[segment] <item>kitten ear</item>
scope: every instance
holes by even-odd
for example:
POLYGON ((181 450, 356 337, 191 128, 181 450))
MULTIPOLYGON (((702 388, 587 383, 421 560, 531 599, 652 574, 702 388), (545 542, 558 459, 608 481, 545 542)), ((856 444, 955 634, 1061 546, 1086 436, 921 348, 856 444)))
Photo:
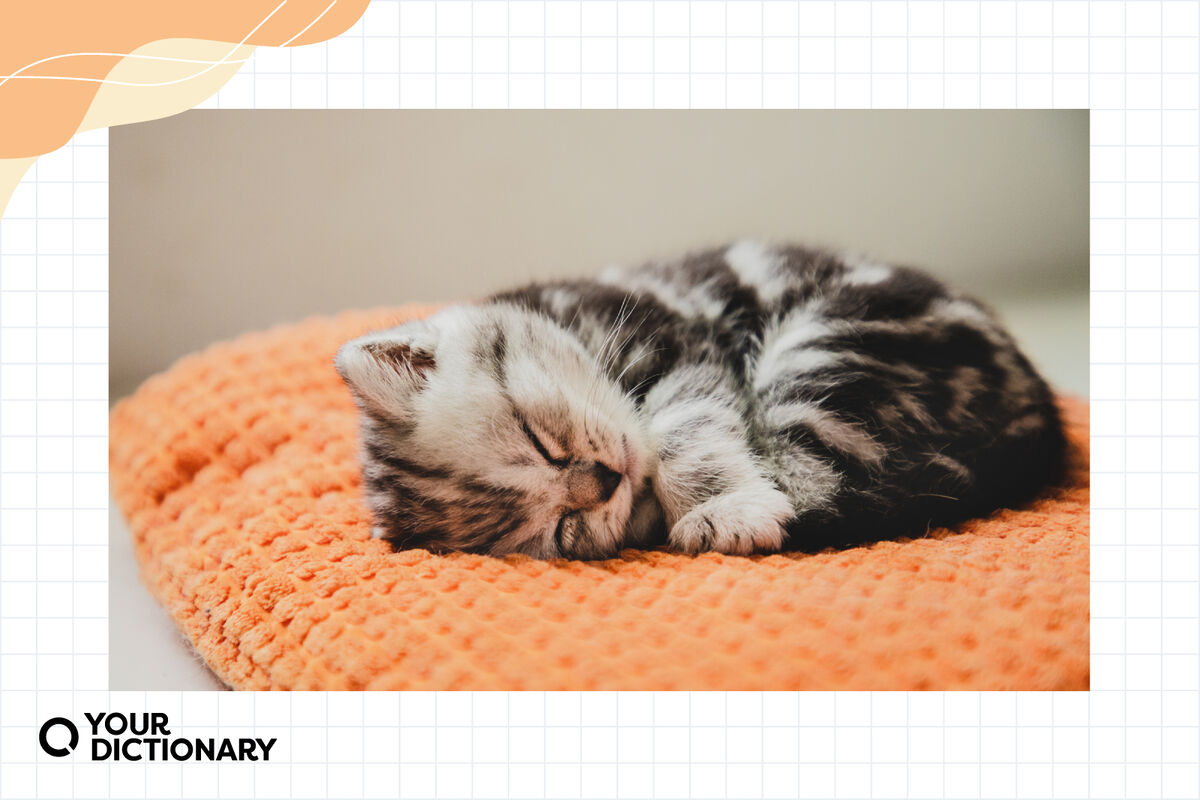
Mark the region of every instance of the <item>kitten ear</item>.
POLYGON ((335 357, 335 367, 356 398, 365 405, 379 412, 395 414, 402 409, 407 399, 426 385, 428 374, 436 368, 435 341, 432 330, 423 323, 411 323, 395 329, 366 335, 344 344, 335 357))

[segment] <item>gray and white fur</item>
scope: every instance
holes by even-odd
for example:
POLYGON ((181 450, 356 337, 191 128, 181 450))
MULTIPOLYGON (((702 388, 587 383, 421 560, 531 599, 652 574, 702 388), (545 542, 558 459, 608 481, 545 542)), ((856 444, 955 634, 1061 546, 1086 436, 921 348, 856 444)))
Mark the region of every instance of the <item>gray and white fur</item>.
POLYGON ((625 547, 665 546, 689 554, 708 550, 739 554, 821 548, 925 533, 929 527, 991 512, 1030 498, 1059 472, 1065 441, 1052 393, 987 308, 923 273, 812 249, 740 243, 630 270, 609 269, 596 279, 543 283, 497 294, 477 304, 451 306, 429 318, 357 338, 340 348, 335 364, 359 405, 365 497, 376 517, 376 532, 398 547, 589 559, 613 556, 625 547))

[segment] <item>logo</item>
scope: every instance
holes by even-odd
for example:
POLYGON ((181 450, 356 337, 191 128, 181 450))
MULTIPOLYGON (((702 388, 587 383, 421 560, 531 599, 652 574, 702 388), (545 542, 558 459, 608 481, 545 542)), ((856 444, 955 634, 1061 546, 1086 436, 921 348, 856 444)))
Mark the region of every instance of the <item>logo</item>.
MULTIPOLYGON (((277 739, 241 738, 191 738, 172 735, 166 713, 144 712, 134 714, 85 712, 90 738, 89 753, 92 761, 268 761, 277 739)), ((80 730, 72 720, 62 717, 53 717, 44 722, 39 731, 39 743, 43 751, 56 758, 68 756, 80 743, 80 730), (50 732, 59 727, 67 729, 69 741, 65 748, 50 743, 50 732)))
POLYGON ((61 717, 54 717, 47 720, 41 727, 39 733, 39 742, 42 749, 48 754, 55 757, 64 757, 74 750, 78 744, 80 736, 78 728, 68 719, 61 717), (67 728, 69 735, 69 744, 64 748, 52 746, 49 742, 49 733, 51 729, 59 726, 67 728))

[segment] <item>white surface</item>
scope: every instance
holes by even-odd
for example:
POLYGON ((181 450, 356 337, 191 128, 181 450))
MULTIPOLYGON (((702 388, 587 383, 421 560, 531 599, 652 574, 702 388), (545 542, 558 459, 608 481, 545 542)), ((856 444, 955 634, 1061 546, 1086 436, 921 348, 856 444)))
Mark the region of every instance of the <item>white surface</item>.
POLYGON ((226 688, 206 666, 168 615, 154 600, 139 578, 130 532, 115 503, 110 500, 109 563, 109 688, 113 690, 217 690, 226 688))
POLYGON ((991 305, 1024 352, 1056 391, 1085 398, 1089 397, 1089 298, 1084 292, 1065 295, 991 299, 991 305))

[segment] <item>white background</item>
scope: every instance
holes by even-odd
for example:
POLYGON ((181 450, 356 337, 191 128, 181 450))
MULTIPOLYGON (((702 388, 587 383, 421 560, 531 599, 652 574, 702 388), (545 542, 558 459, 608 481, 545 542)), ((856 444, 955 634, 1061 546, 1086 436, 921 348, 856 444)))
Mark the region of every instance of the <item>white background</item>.
POLYGON ((37 162, 14 197, 0 227, 0 792, 3 797, 787 797, 1195 797, 1200 795, 1200 563, 1198 475, 1200 468, 1200 268, 1200 97, 1197 4, 1190 2, 903 2, 503 2, 373 2, 359 25, 329 44, 257 53, 209 107, 587 106, 1092 107, 1092 374, 1094 458, 1092 692, 1061 694, 386 694, 107 693, 106 689, 106 134, 87 133, 37 162), (280 737, 269 765, 90 763, 77 756, 57 761, 39 753, 35 738, 41 720, 106 709, 167 711, 176 734, 280 737))

